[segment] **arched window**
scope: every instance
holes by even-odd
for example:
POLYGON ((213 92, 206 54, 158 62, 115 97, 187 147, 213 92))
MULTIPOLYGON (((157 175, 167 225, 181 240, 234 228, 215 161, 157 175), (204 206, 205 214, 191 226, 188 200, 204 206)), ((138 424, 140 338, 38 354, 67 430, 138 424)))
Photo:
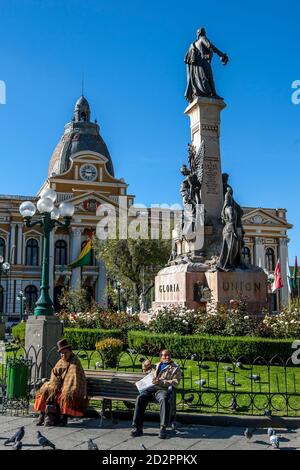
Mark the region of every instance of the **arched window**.
POLYGON ((38 298, 38 292, 37 288, 33 285, 30 285, 26 287, 24 291, 26 299, 26 309, 30 311, 33 311, 34 308, 38 298))
POLYGON ((248 264, 251 264, 251 252, 249 247, 245 246, 244 246, 242 250, 242 257, 244 262, 248 264))
POLYGON ((4 259, 5 257, 5 240, 2 238, 0 238, 0 257, 1 255, 4 259))
POLYGON ((275 257, 274 250, 271 248, 267 248, 266 253, 266 269, 269 271, 274 271, 275 269, 275 257))
MULTIPOLYGON (((93 263, 94 257, 94 253, 92 248, 91 251, 89 253, 88 262, 87 260, 87 265, 91 266, 94 265, 94 261, 93 263)), ((89 241, 87 240, 86 240, 81 243, 81 250, 83 250, 83 249, 87 243, 89 241)))
POLYGON ((67 245, 66 241, 62 240, 58 240, 55 244, 55 264, 58 265, 66 265, 67 263, 67 245))
POLYGON ((26 243, 26 255, 25 264, 28 266, 38 266, 38 258, 39 260, 38 251, 39 247, 38 242, 36 239, 28 239, 26 243))

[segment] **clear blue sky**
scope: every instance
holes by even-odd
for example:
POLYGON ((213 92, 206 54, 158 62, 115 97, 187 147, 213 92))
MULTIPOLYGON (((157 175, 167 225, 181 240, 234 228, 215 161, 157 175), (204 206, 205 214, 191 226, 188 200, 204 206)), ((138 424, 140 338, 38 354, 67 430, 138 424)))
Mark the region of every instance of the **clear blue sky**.
POLYGON ((300 257, 299 197, 300 107, 291 103, 291 83, 300 78, 299 57, 300 40, 299 25, 300 6, 295 2, 254 1, 248 2, 215 0, 206 6, 199 0, 182 1, 170 0, 86 0, 0 0, 0 79, 7 83, 7 105, 0 105, 0 153, 1 157, 0 194, 34 195, 47 176, 49 158, 63 131, 64 124, 70 120, 75 102, 81 92, 82 71, 85 77, 85 92, 112 156, 117 177, 123 177, 130 184, 129 192, 136 195, 136 202, 147 204, 180 202, 178 187, 180 182, 179 166, 186 160, 186 148, 190 139, 189 120, 183 114, 186 104, 184 97, 186 75, 183 57, 199 26, 205 26, 209 38, 222 50, 228 53, 230 61, 224 68, 216 57, 213 64, 217 91, 224 97, 228 107, 222 112, 221 143, 222 169, 230 174, 236 198, 241 205, 265 207, 284 207, 288 209, 288 219, 295 227, 290 233, 290 260, 296 253, 300 257))

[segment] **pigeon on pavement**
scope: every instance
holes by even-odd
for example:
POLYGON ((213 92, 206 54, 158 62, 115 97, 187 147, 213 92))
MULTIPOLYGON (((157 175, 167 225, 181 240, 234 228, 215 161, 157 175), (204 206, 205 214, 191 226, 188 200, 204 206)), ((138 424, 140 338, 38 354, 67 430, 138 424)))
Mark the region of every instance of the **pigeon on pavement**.
POLYGON ((44 436, 39 432, 41 431, 37 431, 36 435, 39 445, 43 447, 52 447, 50 448, 54 449, 56 448, 55 445, 44 436))
POLYGON ((21 441, 23 438, 25 433, 25 429, 24 426, 23 426, 18 429, 18 430, 12 437, 7 439, 4 443, 4 445, 6 445, 10 443, 14 443, 16 441, 21 441))
POLYGON ((246 428, 244 432, 244 436, 249 440, 251 439, 253 435, 251 431, 247 428, 246 428))
POLYGON ((22 441, 15 441, 15 442, 12 446, 13 449, 16 450, 21 450, 22 448, 22 441))
POLYGON ((96 443, 94 443, 92 439, 89 439, 88 442, 88 450, 99 450, 99 449, 96 443))
POLYGON ((271 444, 273 448, 275 448, 279 449, 279 439, 275 432, 275 430, 272 435, 270 437, 270 444, 271 444))

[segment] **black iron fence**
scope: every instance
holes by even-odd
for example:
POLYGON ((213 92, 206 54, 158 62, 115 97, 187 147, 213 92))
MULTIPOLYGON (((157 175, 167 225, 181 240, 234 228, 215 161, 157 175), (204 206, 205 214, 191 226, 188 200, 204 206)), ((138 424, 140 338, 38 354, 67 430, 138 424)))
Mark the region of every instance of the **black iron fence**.
MULTIPOLYGON (((197 353, 174 358, 181 370, 182 378, 176 393, 177 412, 208 413, 222 413, 262 415, 300 416, 300 367, 292 363, 292 358, 284 360, 278 356, 267 359, 261 356, 251 361, 246 357, 233 358, 229 361, 227 353, 225 357, 213 357, 207 354, 201 355, 197 353)), ((125 372, 142 372, 141 364, 146 358, 155 365, 159 360, 159 352, 146 355, 141 351, 129 349, 118 354, 112 350, 107 352, 79 350, 75 351, 85 369, 103 370, 113 370, 125 372)), ((7 351, 7 357, 12 361, 21 357, 25 360, 30 359, 30 372, 28 380, 28 392, 32 398, 44 379, 41 375, 42 368, 41 359, 43 351, 32 348, 28 351, 22 347, 7 351)), ((7 362, 0 365, 0 397, 5 396, 7 384, 7 362)), ((57 357, 54 348, 47 355, 47 361, 50 368, 54 366, 57 357)))

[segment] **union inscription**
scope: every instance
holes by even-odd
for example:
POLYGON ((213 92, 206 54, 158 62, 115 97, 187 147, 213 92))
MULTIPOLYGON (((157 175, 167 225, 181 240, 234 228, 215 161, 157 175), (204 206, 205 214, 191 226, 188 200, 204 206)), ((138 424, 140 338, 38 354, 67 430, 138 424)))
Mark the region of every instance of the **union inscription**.
POLYGON ((245 292, 261 292, 261 283, 259 282, 242 282, 244 281, 236 282, 231 282, 223 281, 223 285, 222 286, 224 291, 245 292))

